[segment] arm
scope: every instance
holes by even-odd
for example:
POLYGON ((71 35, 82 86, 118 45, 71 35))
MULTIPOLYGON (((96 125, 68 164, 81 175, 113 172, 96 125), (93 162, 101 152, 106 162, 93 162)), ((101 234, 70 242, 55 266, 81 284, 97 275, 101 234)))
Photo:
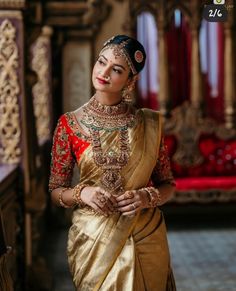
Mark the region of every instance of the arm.
POLYGON ((153 170, 150 181, 147 187, 137 190, 127 191, 122 195, 117 198, 118 206, 118 210, 122 212, 124 216, 125 215, 133 215, 139 210, 146 208, 160 206, 166 203, 173 196, 175 188, 175 184, 173 176, 171 171, 169 158, 167 154, 167 150, 162 138, 160 147, 159 156, 156 164, 153 170))
POLYGON ((51 198, 54 204, 66 208, 77 206, 82 207, 88 205, 95 210, 105 215, 110 214, 113 210, 113 204, 116 204, 116 200, 108 193, 99 187, 91 187, 85 184, 78 184, 72 189, 70 188, 75 160, 72 149, 72 141, 70 137, 72 134, 71 129, 68 127, 67 122, 63 115, 59 120, 54 134, 52 150, 51 169, 49 184, 49 190, 51 193, 51 198), (106 196, 105 203, 100 202, 104 200, 104 195, 106 196))
MULTIPOLYGON (((52 200, 56 205, 60 206, 59 198, 59 194, 62 189, 70 187, 72 178, 74 164, 75 162, 71 149, 70 135, 67 128, 66 124, 66 120, 63 115, 59 120, 56 128, 54 133, 52 150, 51 155, 51 164, 49 184, 49 191, 51 192, 51 196, 52 200)), ((63 192, 63 200, 66 204, 71 205, 71 201, 67 201, 71 198, 69 194, 70 190, 63 192)))
POLYGON ((164 143, 164 138, 162 138, 160 147, 159 156, 155 167, 153 170, 151 177, 150 185, 157 189, 160 193, 161 199, 159 205, 162 205, 172 198, 173 195, 175 190, 175 183, 171 169, 170 163, 170 159, 169 159, 166 146, 164 143))

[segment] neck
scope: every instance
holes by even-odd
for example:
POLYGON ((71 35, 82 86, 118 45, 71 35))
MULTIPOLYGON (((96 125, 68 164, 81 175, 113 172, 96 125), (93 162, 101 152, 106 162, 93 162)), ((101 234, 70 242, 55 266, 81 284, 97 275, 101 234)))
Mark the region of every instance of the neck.
POLYGON ((107 93, 98 91, 95 93, 95 97, 97 101, 103 105, 111 106, 119 104, 122 100, 122 97, 120 93, 107 93))

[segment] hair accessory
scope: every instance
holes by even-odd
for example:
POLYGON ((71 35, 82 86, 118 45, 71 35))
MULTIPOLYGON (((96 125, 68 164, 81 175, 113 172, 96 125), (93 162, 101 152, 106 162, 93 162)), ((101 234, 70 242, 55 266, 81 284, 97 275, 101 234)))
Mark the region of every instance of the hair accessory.
POLYGON ((134 55, 135 61, 139 63, 141 63, 142 62, 144 57, 142 52, 139 50, 137 50, 134 55))
POLYGON ((103 45, 103 47, 110 43, 115 37, 116 36, 113 36, 107 40, 103 45))
POLYGON ((137 40, 133 38, 126 35, 117 35, 112 37, 105 42, 100 54, 106 49, 110 49, 109 48, 113 49, 113 50, 115 57, 120 56, 124 57, 125 60, 130 68, 132 74, 135 75, 139 73, 143 68, 145 64, 146 55, 145 50, 142 44, 137 40))

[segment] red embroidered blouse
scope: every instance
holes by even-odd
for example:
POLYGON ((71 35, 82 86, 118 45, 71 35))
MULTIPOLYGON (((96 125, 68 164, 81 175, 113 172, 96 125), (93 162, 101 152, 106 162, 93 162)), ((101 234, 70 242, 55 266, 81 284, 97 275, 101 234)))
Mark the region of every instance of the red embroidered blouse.
MULTIPOLYGON (((74 114, 70 113, 66 113, 60 117, 56 128, 54 133, 52 150, 51 157, 51 170, 49 182, 49 191, 61 187, 70 187, 71 185, 73 170, 75 163, 80 160, 80 156, 89 145, 90 145, 88 136, 84 135, 81 130, 74 114)), ((160 149, 159 157, 155 166, 152 173, 149 184, 157 187, 160 185, 165 183, 174 184, 174 181, 170 166, 170 162, 167 153, 167 149, 164 143, 164 139, 162 138, 160 149)))

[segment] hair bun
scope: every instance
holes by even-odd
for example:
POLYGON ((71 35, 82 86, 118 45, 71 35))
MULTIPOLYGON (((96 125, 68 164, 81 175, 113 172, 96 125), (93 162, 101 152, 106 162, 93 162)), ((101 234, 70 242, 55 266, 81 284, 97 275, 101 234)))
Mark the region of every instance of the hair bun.
POLYGON ((140 72, 143 68, 145 64, 146 56, 145 50, 142 44, 137 40, 133 38, 126 35, 117 35, 112 37, 105 42, 103 46, 103 49, 107 47, 108 46, 112 47, 114 46, 118 46, 117 50, 118 49, 123 50, 124 53, 127 59, 128 65, 129 65, 131 70, 134 75, 140 72))

